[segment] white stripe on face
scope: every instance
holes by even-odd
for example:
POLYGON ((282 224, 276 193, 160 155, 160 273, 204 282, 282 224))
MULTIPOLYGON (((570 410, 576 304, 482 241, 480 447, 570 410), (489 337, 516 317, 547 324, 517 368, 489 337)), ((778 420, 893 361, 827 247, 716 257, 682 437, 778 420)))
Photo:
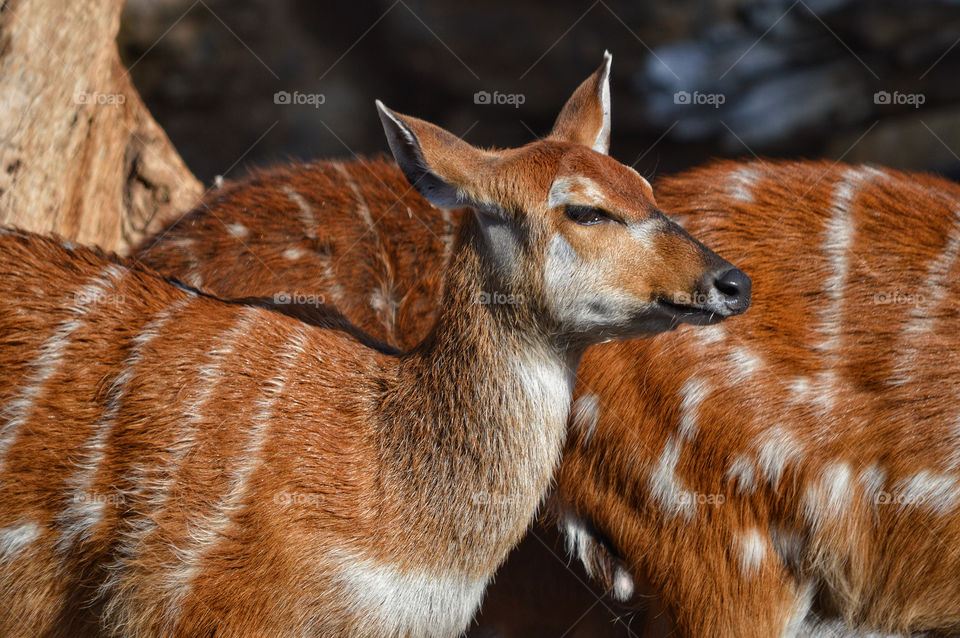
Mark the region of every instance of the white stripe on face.
POLYGON ((556 179, 551 186, 548 196, 547 203, 548 208, 554 208, 569 204, 575 204, 587 206, 602 206, 606 198, 602 190, 596 182, 583 176, 564 176, 556 179))

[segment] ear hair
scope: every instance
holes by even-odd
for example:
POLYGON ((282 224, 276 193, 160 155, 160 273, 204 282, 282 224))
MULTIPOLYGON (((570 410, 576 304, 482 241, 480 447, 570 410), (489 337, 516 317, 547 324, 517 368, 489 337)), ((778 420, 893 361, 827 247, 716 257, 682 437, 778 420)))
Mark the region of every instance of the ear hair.
POLYGON ((380 100, 376 100, 376 105, 390 148, 400 168, 411 185, 415 188, 429 201, 438 207, 453 208, 465 205, 457 188, 432 170, 426 158, 420 141, 417 135, 401 116, 387 108, 380 100))
POLYGON ((612 56, 609 52, 605 50, 603 64, 575 90, 562 109, 548 138, 585 145, 600 153, 608 154, 610 133, 610 93, 609 80, 612 56))

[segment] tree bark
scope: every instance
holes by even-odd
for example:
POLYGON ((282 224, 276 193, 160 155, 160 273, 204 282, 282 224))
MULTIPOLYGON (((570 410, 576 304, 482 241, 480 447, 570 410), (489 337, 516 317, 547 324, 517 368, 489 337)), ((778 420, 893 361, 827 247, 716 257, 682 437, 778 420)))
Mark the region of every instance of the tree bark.
POLYGON ((95 244, 121 253, 147 234, 157 230, 162 221, 190 209, 202 195, 202 188, 143 104, 119 58, 116 41, 124 0, 5 0, 0 9, 0 223, 43 233, 56 233, 77 242, 95 244))

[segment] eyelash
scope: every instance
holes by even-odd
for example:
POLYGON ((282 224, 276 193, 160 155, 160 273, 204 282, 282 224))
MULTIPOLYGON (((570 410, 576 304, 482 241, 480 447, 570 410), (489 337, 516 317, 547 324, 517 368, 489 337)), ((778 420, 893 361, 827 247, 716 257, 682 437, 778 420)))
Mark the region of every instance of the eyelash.
POLYGON ((603 210, 598 208, 583 206, 570 205, 565 207, 565 213, 569 219, 581 225, 595 225, 600 223, 614 220, 610 214, 603 210))

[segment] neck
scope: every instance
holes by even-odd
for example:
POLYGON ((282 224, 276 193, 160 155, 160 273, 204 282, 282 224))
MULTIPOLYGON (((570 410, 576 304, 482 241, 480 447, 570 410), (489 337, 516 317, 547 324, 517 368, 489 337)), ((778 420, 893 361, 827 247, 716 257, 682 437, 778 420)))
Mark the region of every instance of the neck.
POLYGON ((428 338, 401 360, 395 385, 386 393, 383 406, 391 432, 386 460, 394 469, 395 489, 403 492, 403 505, 419 509, 434 523, 438 541, 470 538, 470 544, 482 557, 448 556, 461 569, 486 570, 495 567, 524 532, 548 486, 557 463, 564 437, 575 371, 581 349, 559 345, 536 321, 535 312, 524 304, 524 295, 500 286, 495 297, 486 292, 484 241, 473 219, 462 229, 458 250, 449 270, 439 317, 428 338))

